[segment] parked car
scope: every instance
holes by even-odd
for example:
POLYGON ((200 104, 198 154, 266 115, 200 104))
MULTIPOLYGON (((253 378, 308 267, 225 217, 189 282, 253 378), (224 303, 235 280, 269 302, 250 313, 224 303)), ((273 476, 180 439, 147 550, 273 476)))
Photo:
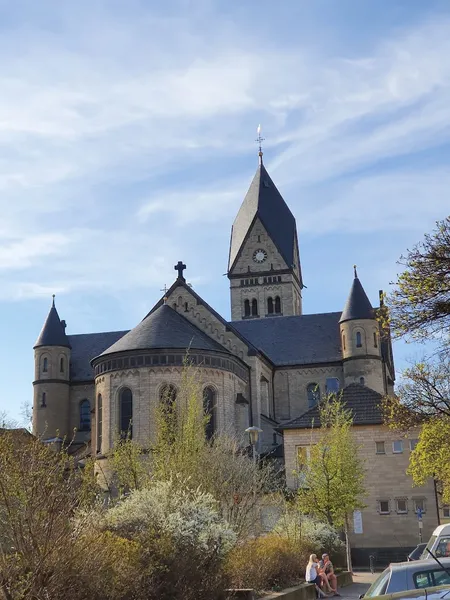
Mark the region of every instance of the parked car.
POLYGON ((404 591, 393 594, 389 594, 375 597, 371 600, 449 600, 450 596, 450 586, 439 586, 437 587, 419 589, 412 591, 404 591))
POLYGON ((439 525, 434 531, 426 545, 421 557, 423 559, 429 559, 433 560, 432 556, 428 553, 427 548, 438 558, 443 557, 450 557, 450 524, 439 525))
POLYGON ((426 546, 427 546, 427 543, 421 543, 408 555, 407 560, 410 561, 415 561, 420 559, 426 546))
POLYGON ((450 558, 446 558, 439 560, 440 564, 433 560, 420 560, 408 562, 394 563, 390 564, 377 578, 372 584, 369 589, 362 597, 365 598, 373 598, 378 596, 434 587, 445 585, 450 587, 450 558))

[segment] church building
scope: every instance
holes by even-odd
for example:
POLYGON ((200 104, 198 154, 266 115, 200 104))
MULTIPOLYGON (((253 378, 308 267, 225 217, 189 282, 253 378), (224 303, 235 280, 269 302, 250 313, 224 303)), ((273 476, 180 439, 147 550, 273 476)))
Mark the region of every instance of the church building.
POLYGON ((344 401, 354 414, 354 429, 367 468, 367 508, 355 515, 351 542, 365 564, 369 554, 384 551, 391 561, 398 549, 412 548, 417 540, 416 513, 423 515, 425 538, 437 523, 438 514, 432 482, 415 490, 406 472, 409 454, 417 440, 400 439, 384 426, 380 405, 383 395, 392 394, 395 376, 390 336, 381 331, 372 305, 354 268, 348 299, 343 311, 315 314, 302 314, 303 283, 295 218, 265 168, 260 151, 258 167, 232 227, 228 263, 231 304, 231 322, 224 319, 185 281, 185 265, 179 260, 175 282, 132 330, 81 334, 68 333, 65 321, 60 319, 54 301, 34 347, 35 363, 33 417, 33 433, 45 440, 71 440, 70 449, 104 458, 119 435, 125 433, 145 446, 155 438, 155 410, 161 401, 176 397, 181 385, 186 353, 198 370, 205 406, 211 417, 206 432, 209 437, 217 431, 234 432, 246 446, 245 429, 253 425, 261 429, 258 450, 261 454, 285 459, 286 483, 292 488, 297 487, 318 425, 318 403, 325 394, 342 391, 344 401))
POLYGON ((348 301, 343 311, 306 315, 302 313, 302 275, 295 218, 266 170, 260 152, 259 165, 232 227, 228 271, 231 301, 231 321, 227 321, 205 302, 185 280, 185 265, 180 261, 175 267, 178 276, 170 288, 133 330, 82 334, 68 333, 65 321, 60 319, 54 301, 34 348, 35 359, 33 432, 45 439, 73 439, 73 448, 89 445, 91 453, 106 454, 119 432, 130 431, 133 438, 144 444, 155 435, 154 409, 164 396, 175 397, 181 381, 183 362, 187 352, 199 371, 207 410, 211 413, 209 432, 232 429, 240 436, 250 424, 262 429, 259 452, 279 454, 282 441, 280 426, 299 417, 315 406, 323 395, 353 386, 354 394, 364 397, 372 391, 380 395, 393 391, 394 370, 390 340, 382 336, 371 304, 355 271, 348 301))

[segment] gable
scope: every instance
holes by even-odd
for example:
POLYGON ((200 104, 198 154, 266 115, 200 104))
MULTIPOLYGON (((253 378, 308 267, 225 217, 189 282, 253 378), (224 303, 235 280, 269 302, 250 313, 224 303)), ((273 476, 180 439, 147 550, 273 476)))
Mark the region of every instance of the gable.
MULTIPOLYGON (((249 355, 258 355, 258 350, 250 343, 245 338, 232 324, 228 322, 199 296, 183 279, 177 279, 166 294, 167 302, 170 306, 180 312, 183 317, 188 320, 225 349, 244 361, 249 355)), ((152 309, 149 314, 153 313, 156 310, 164 303, 162 298, 152 309)))
POLYGON ((292 267, 287 264, 259 217, 256 216, 248 230, 245 238, 237 254, 232 271, 233 274, 239 273, 243 274, 247 273, 249 266, 252 273, 272 271, 273 270, 284 270, 292 267), (261 248, 267 254, 267 258, 264 262, 260 263, 255 262, 253 258, 254 253, 261 248))

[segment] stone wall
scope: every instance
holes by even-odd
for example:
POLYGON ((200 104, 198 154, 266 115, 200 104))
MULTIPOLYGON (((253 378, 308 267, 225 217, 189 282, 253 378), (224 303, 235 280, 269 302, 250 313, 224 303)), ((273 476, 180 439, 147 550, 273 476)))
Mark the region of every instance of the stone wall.
MULTIPOLYGON (((251 300, 255 298, 258 302, 258 317, 267 317, 267 299, 270 297, 274 298, 278 295, 281 299, 282 315, 288 316, 301 314, 301 292, 298 282, 291 273, 280 274, 281 282, 264 283, 264 274, 271 273, 275 274, 279 271, 291 269, 291 265, 287 265, 259 219, 256 220, 240 252, 239 257, 232 271, 232 275, 239 275, 239 278, 230 279, 231 307, 231 314, 232 320, 241 320, 244 316, 244 303, 246 299, 251 300), (267 254, 267 259, 262 263, 256 263, 253 259, 253 253, 259 249, 263 249, 267 254), (256 279, 255 286, 241 285, 241 280, 256 279)), ((299 277, 298 264, 293 271, 299 277)))
MULTIPOLYGON (((101 452, 106 453, 112 446, 119 432, 119 400, 121 391, 126 387, 132 391, 133 397, 133 438, 144 446, 148 446, 149 441, 154 441, 156 436, 156 421, 155 410, 159 403, 161 390, 166 385, 174 385, 178 390, 182 382, 183 372, 182 367, 166 367, 152 368, 145 367, 120 371, 98 377, 96 381, 96 395, 101 394, 103 405, 103 441, 101 452)), ((209 386, 215 390, 216 396, 215 416, 218 429, 222 431, 243 432, 248 425, 248 407, 237 405, 235 400, 238 393, 247 396, 247 384, 234 374, 229 372, 211 368, 202 368, 197 369, 202 388, 209 386)), ((94 430, 93 439, 96 434, 94 430)))
MULTIPOLYGON (((406 475, 410 453, 410 439, 418 439, 418 432, 405 439, 381 424, 371 426, 354 426, 353 432, 359 446, 360 457, 365 461, 367 495, 363 500, 367 506, 362 511, 362 534, 354 533, 353 523, 351 529, 351 542, 354 548, 406 548, 415 547, 419 541, 417 516, 415 512, 415 501, 425 503, 425 511, 423 515, 423 541, 427 540, 436 526, 438 519, 434 486, 431 480, 424 486, 414 487, 410 476, 406 475), (393 441, 403 441, 403 453, 393 453, 393 441), (406 500, 407 514, 399 514, 397 500, 406 500), (381 514, 381 501, 389 501, 389 514, 381 514), (377 454, 377 442, 384 442, 385 454, 377 454)), ((297 446, 309 446, 319 436, 319 431, 303 430, 298 429, 284 431, 286 472, 288 487, 295 488, 297 484, 294 472, 297 467, 297 446)))
POLYGON ((70 348, 52 346, 37 348, 34 353, 35 369, 33 408, 33 434, 49 439, 57 436, 66 438, 70 437, 69 416, 69 378, 70 348))
POLYGON ((274 390, 276 411, 275 418, 281 422, 296 418, 308 410, 307 387, 309 383, 317 383, 320 389, 321 396, 326 395, 326 378, 339 378, 341 388, 344 385, 342 365, 330 364, 330 365, 276 369, 274 377, 274 390))

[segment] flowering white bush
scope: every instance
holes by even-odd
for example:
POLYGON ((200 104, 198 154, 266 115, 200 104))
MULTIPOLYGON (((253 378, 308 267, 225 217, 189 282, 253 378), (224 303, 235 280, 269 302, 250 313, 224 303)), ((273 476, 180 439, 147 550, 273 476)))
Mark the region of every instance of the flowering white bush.
POLYGON ((219 555, 224 555, 234 544, 236 540, 235 534, 225 521, 221 519, 216 509, 216 502, 212 496, 199 490, 190 490, 182 481, 172 480, 166 481, 159 481, 154 483, 147 489, 133 491, 117 505, 108 510, 104 518, 104 527, 124 536, 128 537, 151 530, 160 531, 169 534, 178 543, 189 545, 197 549, 208 551, 212 550, 219 555))
POLYGON ((281 516, 276 525, 274 531, 281 536, 289 539, 294 542, 299 543, 303 542, 315 549, 317 554, 327 551, 331 554, 339 553, 344 549, 344 543, 340 538, 337 530, 328 524, 306 517, 296 510, 292 509, 287 511, 281 516))

